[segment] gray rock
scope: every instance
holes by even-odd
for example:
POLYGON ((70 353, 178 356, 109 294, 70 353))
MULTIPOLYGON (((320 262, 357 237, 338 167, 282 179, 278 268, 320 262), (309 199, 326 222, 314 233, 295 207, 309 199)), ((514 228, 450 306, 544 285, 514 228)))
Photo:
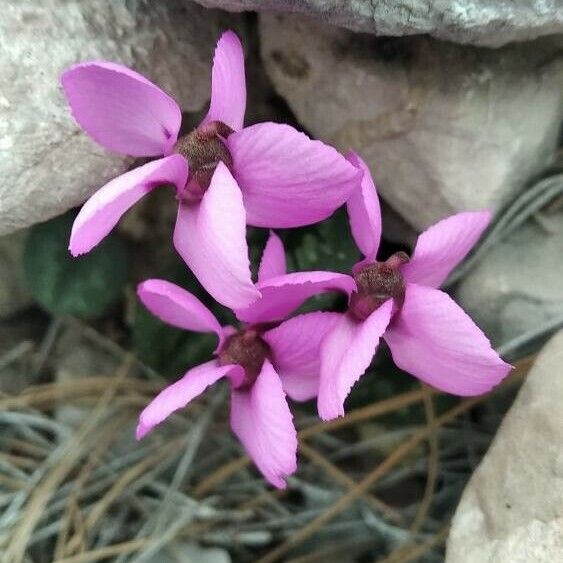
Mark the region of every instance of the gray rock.
POLYGON ((26 286, 25 278, 23 268, 23 256, 26 232, 21 232, 5 236, 0 238, 0 320, 4 319, 13 315, 30 304, 32 300, 31 296, 26 286))
POLYGON ((454 516, 448 542, 446 563, 552 563, 560 560, 563 552, 563 435, 563 331, 559 331, 544 348, 526 379, 514 404, 505 418, 490 449, 470 480, 454 516))
POLYGON ((462 281, 456 290, 456 299, 486 333, 495 344, 499 345, 556 317, 563 315, 563 237, 563 213, 555 213, 538 223, 534 220, 526 224, 495 246, 462 281))
POLYGON ((231 558, 229 554, 226 550, 219 548, 204 548, 193 542, 187 542, 173 542, 160 551, 147 561, 150 563, 231 563, 231 558))
POLYGON ((60 72, 73 63, 91 59, 108 59, 134 68, 149 77, 172 95, 186 112, 203 109, 209 97, 211 60, 216 39, 225 27, 237 27, 239 19, 180 0, 161 2, 138 0, 122 2, 67 0, 7 0, 0 11, 0 75, 2 79, 0 96, 0 235, 52 217, 80 203, 95 190, 130 164, 130 159, 106 153, 81 133, 71 117, 59 86, 60 72))
POLYGON ((538 37, 563 31, 563 3, 559 0, 513 0, 509 2, 501 0, 455 0, 430 2, 423 0, 409 0, 400 2, 364 0, 195 0, 206 6, 234 10, 249 10, 297 12, 356 31, 395 36, 419 34, 428 34, 438 38, 455 42, 489 46, 500 46, 510 42, 534 39, 538 37))
POLYGON ((561 51, 563 36, 542 39, 530 44, 519 44, 496 50, 450 44, 423 37, 383 39, 353 33, 293 16, 261 14, 260 21, 263 60, 278 92, 285 97, 301 122, 314 134, 345 150, 353 148, 368 161, 381 194, 417 231, 453 212, 470 209, 491 208, 495 210, 510 200, 529 178, 545 167, 553 156, 563 109, 563 58, 561 51))

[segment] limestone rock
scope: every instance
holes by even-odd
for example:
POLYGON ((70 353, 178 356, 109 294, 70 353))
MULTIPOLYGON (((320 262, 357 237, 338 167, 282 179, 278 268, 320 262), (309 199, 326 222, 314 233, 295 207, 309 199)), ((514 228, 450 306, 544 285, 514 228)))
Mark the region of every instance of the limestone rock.
POLYGON ((195 0, 204 5, 232 10, 250 10, 296 12, 356 31, 395 36, 419 34, 428 34, 438 38, 456 42, 492 46, 500 46, 509 42, 527 40, 563 31, 563 3, 559 0, 513 0, 509 2, 498 0, 450 0, 446 2, 432 2, 417 0, 407 0, 402 2, 363 0, 195 0))
POLYGON ((238 18, 210 11, 183 0, 160 2, 137 0, 122 2, 67 0, 8 0, 2 4, 0 15, 0 73, 2 80, 0 97, 0 235, 52 217, 80 203, 109 179, 125 170, 130 161, 124 157, 106 153, 81 133, 71 117, 59 86, 59 76, 66 67, 81 60, 106 59, 127 65, 146 75, 171 94, 187 112, 203 109, 209 97, 211 60, 216 39, 226 27, 237 27, 238 18))
POLYGON ((353 148, 368 161, 381 194, 417 231, 451 213, 466 209, 498 208, 509 200, 528 180, 549 163, 556 145, 563 108, 563 57, 561 53, 563 37, 546 38, 531 44, 515 45, 496 50, 450 44, 423 37, 401 38, 381 38, 353 33, 293 16, 262 14, 260 20, 263 60, 277 90, 288 102, 302 124, 314 134, 344 150, 353 148))
POLYGON ((563 411, 560 406, 563 399, 563 331, 559 331, 544 348, 523 385, 514 404, 505 418, 490 449, 472 477, 463 495, 453 520, 447 548, 446 563, 552 563, 560 560, 563 553, 563 454, 561 448, 563 441, 563 411))

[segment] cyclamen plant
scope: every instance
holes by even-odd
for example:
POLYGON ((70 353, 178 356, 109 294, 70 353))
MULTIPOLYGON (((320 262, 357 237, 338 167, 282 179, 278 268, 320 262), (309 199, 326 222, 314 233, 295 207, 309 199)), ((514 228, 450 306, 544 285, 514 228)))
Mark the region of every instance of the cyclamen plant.
POLYGON ((309 225, 324 219, 345 202, 360 181, 362 174, 334 149, 284 124, 264 123, 243 127, 246 104, 246 89, 243 49, 236 35, 229 31, 222 35, 216 47, 212 71, 211 103, 207 115, 195 130, 179 138, 182 117, 180 108, 171 97, 143 76, 121 65, 103 61, 85 62, 72 67, 62 75, 62 85, 74 118, 85 132, 107 150, 137 157, 162 157, 121 175, 98 190, 83 206, 72 228, 69 250, 75 256, 88 252, 112 230, 124 213, 154 188, 171 184, 175 188, 178 210, 173 239, 176 249, 207 291, 219 302, 231 308, 244 308, 261 296, 259 289, 252 283, 245 234, 246 224, 262 227, 285 228, 309 225))

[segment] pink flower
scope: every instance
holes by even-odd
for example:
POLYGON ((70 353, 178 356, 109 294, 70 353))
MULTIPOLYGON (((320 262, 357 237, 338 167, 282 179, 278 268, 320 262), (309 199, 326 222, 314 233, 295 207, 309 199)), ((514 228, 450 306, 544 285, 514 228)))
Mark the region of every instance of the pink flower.
POLYGON ((216 300, 229 307, 245 307, 260 296, 251 280, 245 231, 246 224, 263 227, 286 228, 312 224, 327 217, 346 200, 359 183, 361 174, 336 150, 297 131, 288 125, 263 123, 243 128, 246 94, 243 49, 234 32, 225 32, 218 42, 213 63, 211 102, 207 115, 198 128, 178 139, 182 112, 172 98, 140 74, 119 65, 107 62, 86 62, 70 68, 62 75, 62 85, 75 119, 92 138, 108 150, 138 157, 165 156, 126 173, 105 185, 86 202, 76 219, 72 230, 69 249, 74 256, 88 252, 110 232, 125 212, 155 187, 172 184, 175 188, 179 206, 174 236, 174 246, 205 288, 216 300))
MULTIPOLYGON (((166 281, 153 279, 139 285, 138 294, 145 306, 160 319, 176 327, 199 332, 214 332, 219 340, 214 359, 190 370, 179 380, 163 390, 141 413, 136 438, 142 438, 175 411, 185 406, 212 384, 222 378, 228 378, 231 388, 231 427, 257 466, 269 482, 280 489, 285 487, 285 477, 296 470, 297 438, 286 396, 296 400, 306 400, 315 396, 318 388, 320 343, 339 318, 339 314, 318 312, 297 316, 272 328, 272 321, 280 320, 283 291, 278 296, 275 287, 284 287, 285 259, 281 243, 275 235, 271 235, 263 255, 259 273, 259 284, 271 283, 261 299, 262 307, 260 324, 246 325, 237 330, 232 327, 222 327, 212 313, 194 296, 177 286, 166 281)), ((333 281, 342 290, 351 291, 349 275, 333 281)), ((314 287, 318 292, 326 288, 320 278, 314 287)))

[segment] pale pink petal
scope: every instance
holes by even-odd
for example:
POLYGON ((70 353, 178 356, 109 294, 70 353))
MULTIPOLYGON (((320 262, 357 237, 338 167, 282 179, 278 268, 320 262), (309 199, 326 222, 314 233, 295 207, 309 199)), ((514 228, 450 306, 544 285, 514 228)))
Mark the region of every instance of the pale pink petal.
POLYGON ((217 167, 209 187, 200 202, 196 204, 182 203, 179 208, 174 235, 174 244, 177 250, 203 286, 219 303, 231 308, 247 306, 260 296, 251 279, 246 232, 245 212, 240 191, 233 177, 222 161, 217 167))
POLYGON ((137 293, 141 301, 150 312, 164 322, 170 325, 187 330, 198 332, 215 332, 219 339, 219 346, 221 345, 225 336, 221 326, 211 311, 196 297, 184 289, 168 281, 157 279, 149 279, 138 285, 137 293))
POLYGON ((349 314, 343 315, 337 325, 326 337, 321 346, 321 371, 318 398, 318 410, 320 417, 324 420, 329 420, 344 415, 344 402, 352 387, 360 378, 368 368, 376 351, 381 337, 384 333, 390 321, 394 301, 390 299, 377 309, 364 321, 358 321, 349 314))
POLYGON ((74 222, 70 237, 69 250, 74 257, 88 252, 110 233, 124 213, 154 188, 166 184, 173 184, 180 190, 186 183, 188 172, 187 162, 182 156, 175 154, 146 164, 130 171, 116 178, 101 188, 84 204, 74 222))
POLYGON ((419 236, 413 255, 409 263, 404 265, 401 270, 407 280, 413 283, 434 287, 439 287, 444 281, 452 270, 464 259, 474 246, 492 219, 489 211, 483 212, 465 212, 454 215, 440 221, 429 228, 419 236))
POLYGON ((234 174, 242 190, 249 224, 262 227, 281 228, 295 227, 311 224, 326 218, 345 202, 359 184, 362 173, 333 148, 319 141, 314 141, 286 124, 262 123, 244 129, 229 136, 227 143, 234 161, 234 174))
POLYGON ((463 310, 446 294, 439 290, 408 283, 403 307, 390 326, 384 338, 390 346, 394 361, 399 367, 434 387, 453 394, 465 396, 478 395, 486 392, 499 383, 512 368, 502 360, 492 348, 488 339, 463 310))
POLYGON ((239 320, 250 323, 261 323, 282 320, 300 306, 306 299, 319 294, 331 291, 339 291, 348 294, 356 290, 356 285, 352 277, 345 274, 321 271, 297 272, 271 278, 256 285, 262 296, 246 308, 239 308, 235 312, 239 320))
POLYGON ((201 394, 211 385, 224 376, 232 378, 237 383, 241 381, 244 376, 242 367, 235 365, 228 365, 220 366, 217 360, 212 360, 189 370, 181 379, 170 385, 158 394, 140 414, 136 435, 137 439, 141 439, 174 412, 185 406, 192 400, 201 394))
POLYGON ((258 274, 258 281, 265 281, 270 278, 280 276, 286 274, 287 270, 284 246, 280 238, 272 231, 271 231, 261 259, 258 274))
POLYGON ((317 395, 320 375, 320 347, 324 338, 335 326, 342 315, 338 313, 322 312, 315 312, 297 316, 264 333, 263 338, 271 349, 271 360, 281 380, 284 390, 289 397, 298 401, 309 400, 317 395))
POLYGON ((177 138, 181 122, 181 111, 175 101, 157 86, 141 75, 121 65, 103 61, 95 61, 77 64, 64 72, 61 78, 62 86, 74 118, 85 132, 107 150, 134 156, 157 156, 169 153, 177 138))
POLYGON ((217 43, 214 57, 212 75, 212 91, 209 111, 203 123, 213 121, 221 121, 236 131, 242 129, 245 113, 246 99, 245 69, 243 48, 237 35, 231 31, 226 31, 217 43))
POLYGON ((371 262, 375 260, 381 239, 381 211, 375 183, 366 164, 356 153, 352 152, 347 155, 348 160, 364 173, 360 187, 352 193, 347 203, 347 208, 351 229, 355 242, 366 259, 371 262))
POLYGON ((285 478, 296 471, 297 436, 292 417, 279 377, 270 362, 266 360, 258 377, 252 387, 246 390, 233 390, 231 408, 231 427, 258 468, 272 485, 279 488, 286 488, 285 478))

